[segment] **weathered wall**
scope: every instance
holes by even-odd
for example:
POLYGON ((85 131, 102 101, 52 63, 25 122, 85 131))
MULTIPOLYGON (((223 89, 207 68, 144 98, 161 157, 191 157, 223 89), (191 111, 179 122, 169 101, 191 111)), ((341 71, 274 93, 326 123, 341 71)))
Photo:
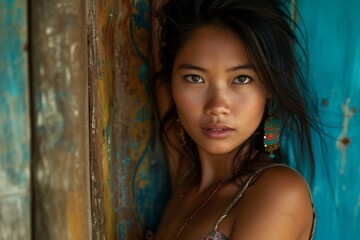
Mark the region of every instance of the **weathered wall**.
POLYGON ((115 1, 92 1, 88 5, 88 19, 87 23, 88 27, 88 53, 89 59, 88 63, 89 77, 89 94, 90 126, 90 153, 91 175, 91 195, 92 219, 92 227, 93 239, 114 239, 114 205, 111 200, 110 196, 111 176, 109 172, 111 169, 109 165, 111 162, 111 141, 110 137, 111 127, 109 119, 110 117, 110 106, 112 83, 112 66, 114 51, 113 39, 114 33, 114 16, 112 15, 115 10, 115 1))
POLYGON ((318 219, 317 222, 316 239, 360 239, 360 167, 359 162, 360 156, 359 152, 360 142, 360 118, 359 114, 360 102, 360 18, 358 12, 360 8, 360 0, 349 0, 345 2, 338 0, 298 0, 298 8, 303 18, 308 38, 310 61, 310 78, 317 91, 319 98, 319 106, 326 136, 325 143, 327 150, 327 154, 320 157, 322 153, 318 153, 316 173, 313 188, 313 192, 318 219))
POLYGON ((0 108, 0 239, 30 239, 30 133, 29 87, 28 81, 27 22, 27 8, 25 0, 17 1, 0 1, 0 108))
POLYGON ((149 3, 141 0, 137 1, 125 0, 121 1, 103 1, 93 2, 88 6, 89 17, 88 21, 89 37, 89 69, 91 130, 90 134, 92 199, 93 219, 93 233, 94 239, 141 239, 147 229, 154 229, 165 199, 162 190, 166 180, 164 161, 157 156, 155 148, 158 144, 155 140, 153 105, 150 100, 147 82, 149 77, 150 39, 150 26, 149 3))
POLYGON ((91 239, 90 222, 89 179, 88 136, 88 118, 87 73, 86 8, 86 0, 73 0, 51 1, 33 0, 30 7, 31 15, 31 76, 33 107, 33 149, 34 155, 32 160, 33 188, 33 219, 34 239, 91 239))
MULTIPOLYGON (((33 104, 32 125, 33 145, 32 173, 34 185, 33 190, 33 218, 34 239, 139 239, 147 229, 154 229, 167 194, 163 191, 166 182, 165 165, 163 159, 156 149, 158 145, 154 123, 154 112, 146 82, 150 73, 150 16, 148 0, 94 1, 63 0, 58 2, 35 0, 31 2, 31 84, 33 104)), ((359 146, 360 120, 358 110, 359 106, 360 74, 360 18, 356 11, 360 8, 360 1, 350 0, 344 4, 338 0, 298 0, 297 4, 304 21, 309 43, 311 79, 320 97, 319 104, 325 126, 328 154, 317 162, 316 175, 313 186, 315 205, 318 217, 316 239, 357 239, 360 234, 359 204, 360 200, 359 167, 359 146)), ((30 239, 30 116, 27 54, 26 1, 0 1, 0 32, 7 32, 0 37, 0 239, 30 239)))

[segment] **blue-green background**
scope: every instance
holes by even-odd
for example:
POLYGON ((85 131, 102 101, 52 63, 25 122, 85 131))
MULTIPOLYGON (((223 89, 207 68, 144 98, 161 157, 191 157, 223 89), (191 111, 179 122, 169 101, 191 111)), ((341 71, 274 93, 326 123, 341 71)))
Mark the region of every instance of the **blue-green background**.
POLYGON ((324 130, 327 135, 325 139, 327 152, 318 152, 317 157, 315 177, 312 188, 317 216, 317 223, 315 239, 319 240, 330 239, 342 239, 351 240, 360 239, 360 167, 359 160, 360 140, 360 119, 359 115, 360 97, 360 0, 298 0, 297 6, 303 21, 303 26, 299 17, 299 23, 306 31, 309 52, 310 74, 310 80, 316 91, 319 98, 319 106, 324 130))

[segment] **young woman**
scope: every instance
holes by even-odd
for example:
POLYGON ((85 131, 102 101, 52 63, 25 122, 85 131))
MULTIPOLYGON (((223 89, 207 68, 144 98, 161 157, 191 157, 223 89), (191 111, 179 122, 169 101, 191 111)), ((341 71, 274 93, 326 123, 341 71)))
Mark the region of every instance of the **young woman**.
POLYGON ((303 65, 295 50, 302 50, 291 26, 297 26, 292 21, 285 2, 273 0, 169 0, 162 3, 152 2, 153 8, 158 8, 157 17, 159 26, 154 44, 159 50, 159 58, 154 60, 157 71, 152 83, 157 102, 164 146, 166 147, 172 186, 172 194, 154 238, 170 240, 185 239, 280 240, 312 239, 315 219, 309 188, 303 177, 296 171, 286 165, 287 159, 285 152, 279 146, 279 141, 296 136, 300 154, 297 160, 300 164, 303 159, 308 159, 311 167, 313 163, 310 130, 313 122, 308 114, 310 98, 306 97, 305 80, 300 70, 303 65))

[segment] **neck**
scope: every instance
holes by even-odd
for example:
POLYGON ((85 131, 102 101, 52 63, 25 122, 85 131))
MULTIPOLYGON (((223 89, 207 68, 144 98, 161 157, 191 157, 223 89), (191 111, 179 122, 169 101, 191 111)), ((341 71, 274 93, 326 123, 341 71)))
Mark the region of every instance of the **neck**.
POLYGON ((232 173, 232 164, 235 154, 231 153, 219 155, 211 155, 203 152, 199 149, 200 165, 200 177, 199 184, 197 190, 198 192, 202 192, 213 186, 218 184, 222 182, 230 177, 232 173))

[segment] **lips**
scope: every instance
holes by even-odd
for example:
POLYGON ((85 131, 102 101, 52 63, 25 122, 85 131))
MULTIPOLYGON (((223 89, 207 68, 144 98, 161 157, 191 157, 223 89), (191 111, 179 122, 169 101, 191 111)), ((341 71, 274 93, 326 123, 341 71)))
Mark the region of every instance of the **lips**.
POLYGON ((210 124, 201 128, 202 132, 206 137, 214 139, 222 139, 227 137, 235 130, 225 125, 219 124, 210 124))

